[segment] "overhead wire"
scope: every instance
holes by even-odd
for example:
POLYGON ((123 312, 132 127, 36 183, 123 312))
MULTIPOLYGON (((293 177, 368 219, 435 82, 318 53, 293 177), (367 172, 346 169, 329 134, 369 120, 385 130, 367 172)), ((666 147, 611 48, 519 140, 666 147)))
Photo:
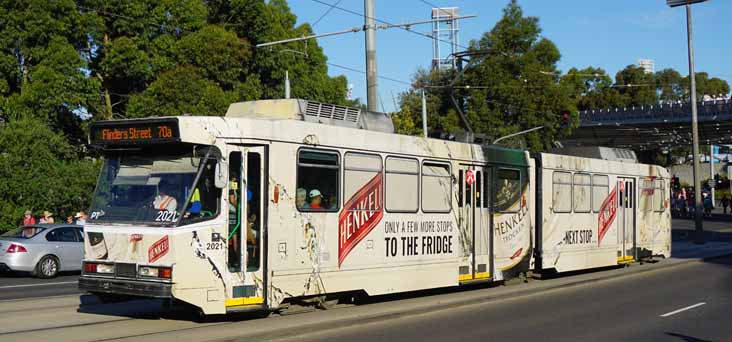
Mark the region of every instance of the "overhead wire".
POLYGON ((337 6, 342 2, 342 0, 338 0, 335 4, 331 5, 327 5, 329 6, 327 10, 314 22, 311 25, 312 29, 313 28, 324 18, 337 6))
MULTIPOLYGON (((401 25, 397 25, 384 20, 369 16, 364 13, 348 9, 330 4, 321 0, 310 0, 320 4, 327 5, 344 12, 360 17, 374 20, 375 21, 392 27, 396 27, 408 32, 433 40, 436 40, 444 43, 448 43, 452 44, 452 42, 447 41, 434 36, 430 34, 410 29, 401 25)), ((468 47, 458 44, 456 45, 459 47, 465 49, 469 49, 468 47)))

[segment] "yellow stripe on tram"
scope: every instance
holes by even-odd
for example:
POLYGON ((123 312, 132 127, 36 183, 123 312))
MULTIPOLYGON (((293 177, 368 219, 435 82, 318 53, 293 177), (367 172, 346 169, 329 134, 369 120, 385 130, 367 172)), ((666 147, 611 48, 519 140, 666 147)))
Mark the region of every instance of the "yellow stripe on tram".
POLYGON ((625 263, 634 261, 634 260, 633 256, 626 256, 622 257, 618 257, 617 262, 620 263, 625 263))
POLYGON ((476 273, 474 279, 472 274, 465 274, 459 275, 459 281, 465 281, 478 280, 490 278, 490 273, 488 272, 478 272, 480 273, 476 273))
POLYGON ((226 299, 226 303, 224 304, 228 307, 235 306, 252 305, 261 304, 263 303, 263 298, 261 297, 246 297, 242 298, 238 298, 226 299))

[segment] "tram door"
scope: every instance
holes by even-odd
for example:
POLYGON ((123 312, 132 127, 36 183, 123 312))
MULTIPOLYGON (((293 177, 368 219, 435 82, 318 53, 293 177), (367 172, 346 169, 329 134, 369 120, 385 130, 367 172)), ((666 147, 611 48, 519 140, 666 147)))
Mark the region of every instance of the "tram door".
POLYGON ((491 181, 491 169, 480 166, 461 166, 459 172, 460 182, 459 180, 458 203, 461 223, 463 238, 469 250, 467 264, 460 267, 459 281, 490 279, 490 240, 491 236, 490 225, 490 207, 491 197, 489 192, 491 181))
POLYGON ((619 178, 617 186, 618 196, 618 242, 620 250, 618 252, 618 262, 626 262, 634 260, 635 233, 636 211, 636 193, 635 180, 632 178, 619 178))
POLYGON ((263 217, 264 209, 263 192, 266 187, 264 175, 264 160, 265 156, 263 147, 242 147, 230 145, 228 162, 229 170, 228 194, 227 198, 228 210, 227 255, 226 294, 226 307, 231 308, 263 304, 264 272, 263 257, 264 253, 263 236, 263 217))

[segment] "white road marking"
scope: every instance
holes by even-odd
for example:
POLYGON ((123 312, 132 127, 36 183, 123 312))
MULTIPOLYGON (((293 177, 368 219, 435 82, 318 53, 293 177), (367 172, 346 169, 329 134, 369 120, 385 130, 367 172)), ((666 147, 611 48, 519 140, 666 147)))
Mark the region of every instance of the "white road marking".
POLYGON ((68 284, 79 283, 76 281, 68 281, 64 282, 54 282, 48 283, 30 284, 16 285, 0 286, 0 289, 9 288, 20 288, 25 287, 44 286, 57 285, 64 284, 68 284))
POLYGON ((661 317, 668 317, 679 313, 685 311, 698 307, 702 306, 706 304, 705 302, 700 302, 702 303, 699 303, 686 307, 673 311, 667 313, 662 315, 659 316, 661 317))

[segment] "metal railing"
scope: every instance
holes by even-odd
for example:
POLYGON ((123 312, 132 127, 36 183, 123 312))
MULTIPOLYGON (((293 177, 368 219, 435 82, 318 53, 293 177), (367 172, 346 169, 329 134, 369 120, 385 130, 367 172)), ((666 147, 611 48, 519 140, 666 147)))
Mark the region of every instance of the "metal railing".
MULTIPOLYGON (((608 124, 640 124, 682 122, 689 122, 691 118, 691 106, 689 102, 683 103, 664 104, 635 107, 580 111, 580 126, 592 126, 608 124)), ((732 99, 698 102, 698 117, 699 121, 732 121, 732 99)))

